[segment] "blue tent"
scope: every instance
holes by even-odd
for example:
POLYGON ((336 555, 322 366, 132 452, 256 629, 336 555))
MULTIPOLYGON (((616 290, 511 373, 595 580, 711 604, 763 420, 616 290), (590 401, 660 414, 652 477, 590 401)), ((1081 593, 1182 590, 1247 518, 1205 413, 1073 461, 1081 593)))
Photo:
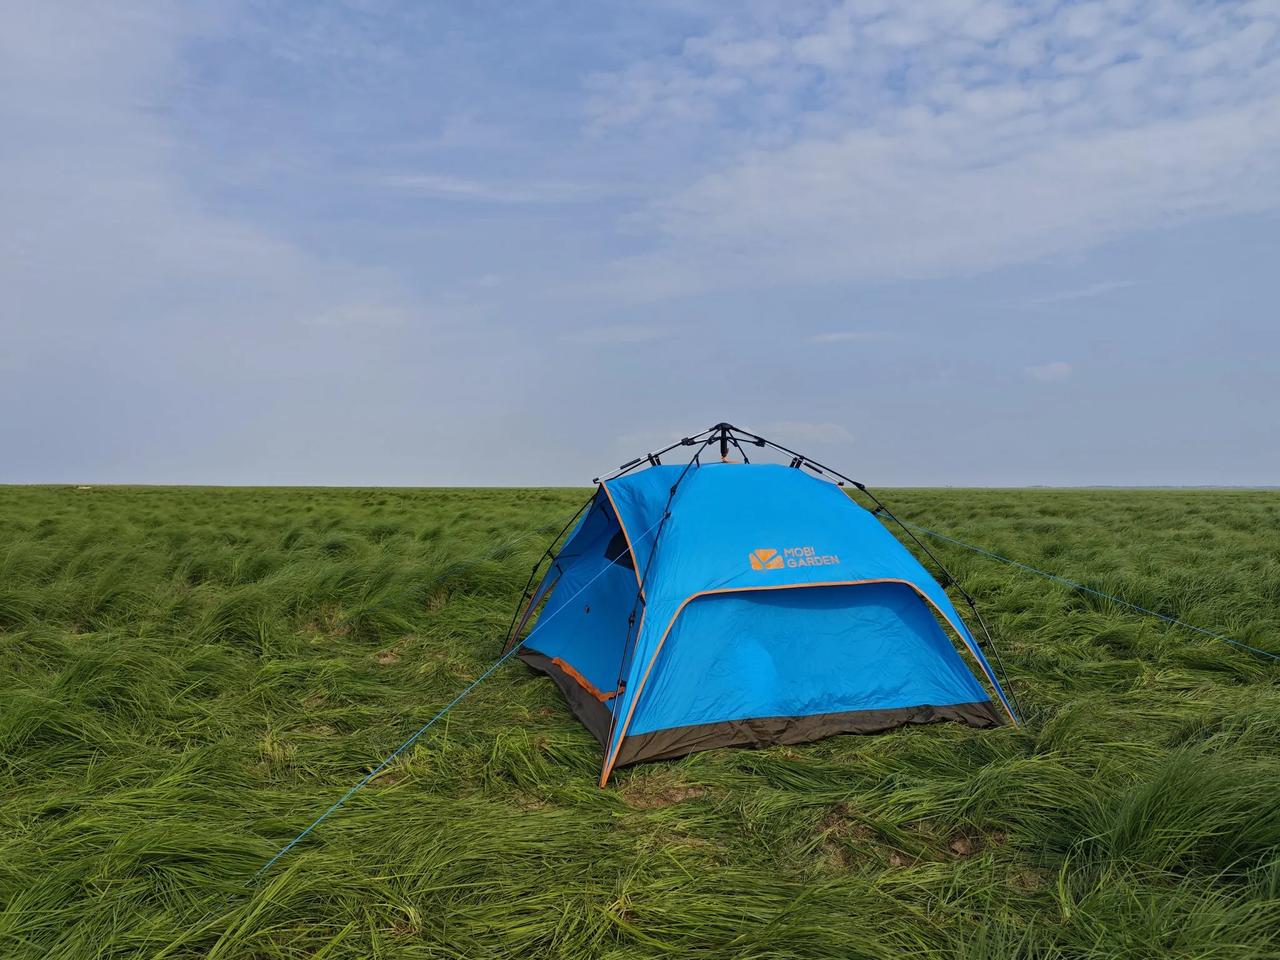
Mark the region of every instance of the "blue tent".
POLYGON ((616 767, 723 746, 762 746, 810 741, 838 733, 864 733, 941 720, 958 720, 981 728, 1016 719, 993 670, 943 588, 874 516, 833 483, 792 466, 729 462, 701 463, 699 457, 688 466, 656 465, 603 482, 525 607, 525 621, 538 617, 518 656, 555 680, 571 708, 604 747, 602 787, 616 767), (967 666, 944 628, 948 628, 985 678, 1002 711, 967 666))

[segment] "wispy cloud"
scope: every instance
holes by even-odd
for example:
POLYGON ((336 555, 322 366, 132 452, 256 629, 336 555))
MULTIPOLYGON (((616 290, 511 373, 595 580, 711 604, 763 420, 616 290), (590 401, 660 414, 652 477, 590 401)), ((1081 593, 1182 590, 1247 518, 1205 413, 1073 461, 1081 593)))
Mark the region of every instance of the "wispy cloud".
POLYGON ((411 313, 401 306, 375 303, 350 303, 324 309, 308 316, 304 321, 309 325, 321 327, 358 327, 393 328, 402 326, 411 319, 411 313))
POLYGON ((1014 0, 865 7, 847 2, 782 14, 768 5, 722 20, 672 53, 643 60, 592 80, 591 118, 599 130, 678 141, 698 136, 706 154, 701 175, 646 207, 654 242, 650 255, 621 264, 621 272, 651 289, 658 274, 680 292, 730 285, 965 275, 1082 248, 1138 231, 1203 217, 1267 211, 1280 208, 1280 50, 1276 22, 1256 5, 1173 2, 1137 13, 1126 4, 1064 4, 1048 12, 1014 0))
POLYGON ((435 173, 386 174, 375 179, 375 183, 381 187, 415 195, 456 201, 493 204, 528 205, 579 203, 596 201, 607 195, 607 191, 595 185, 553 181, 498 181, 467 178, 435 173))
POLYGON ((1081 287, 1055 292, 1023 301, 1021 305, 1026 306, 1042 306, 1100 297, 1112 292, 1135 285, 1133 280, 1115 280, 1101 282, 1081 287))
POLYGON ((1024 373, 1029 379, 1039 382, 1061 382, 1070 378, 1074 370, 1070 363, 1063 361, 1052 361, 1041 365, 1028 366, 1024 369, 1024 373))

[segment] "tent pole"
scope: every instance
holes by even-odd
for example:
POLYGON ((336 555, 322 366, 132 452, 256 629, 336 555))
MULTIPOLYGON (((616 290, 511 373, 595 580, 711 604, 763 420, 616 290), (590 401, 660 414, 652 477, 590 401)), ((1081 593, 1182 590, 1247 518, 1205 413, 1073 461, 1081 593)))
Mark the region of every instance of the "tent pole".
POLYGON ((544 562, 550 557, 554 563, 553 549, 560 540, 584 511, 594 503, 599 491, 598 487, 588 500, 578 508, 552 540, 542 555, 533 566, 528 580, 514 611, 508 630, 504 636, 502 651, 504 654, 514 641, 514 635, 520 631, 516 626, 539 570, 544 562))
MULTIPOLYGON (((614 704, 620 707, 625 687, 624 673, 628 654, 639 632, 636 628, 636 615, 644 596, 644 589, 661 534, 670 515, 670 508, 679 486, 694 465, 700 465, 700 456, 703 449, 714 442, 716 438, 713 429, 702 434, 711 433, 701 443, 672 486, 656 531, 644 569, 639 578, 637 594, 628 620, 627 633, 620 659, 618 676, 614 689, 619 693, 614 704)), ((610 762, 613 737, 619 714, 614 711, 605 743, 604 769, 601 780, 602 787, 613 767, 610 762)))
POLYGON ((655 452, 634 459, 622 465, 612 474, 607 477, 598 477, 593 479, 593 483, 599 483, 602 479, 606 481, 615 479, 646 463, 652 464, 661 455, 681 446, 692 446, 712 430, 704 430, 690 437, 685 437, 655 452))

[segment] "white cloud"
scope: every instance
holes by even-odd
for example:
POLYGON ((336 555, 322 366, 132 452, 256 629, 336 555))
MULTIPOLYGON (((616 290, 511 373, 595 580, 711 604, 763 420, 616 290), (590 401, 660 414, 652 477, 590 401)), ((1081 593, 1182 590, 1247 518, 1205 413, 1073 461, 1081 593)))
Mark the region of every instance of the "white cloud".
POLYGON ((656 225, 678 260, 714 263, 796 281, 875 276, 912 277, 969 273, 1103 241, 1127 231, 1170 224, 1195 216, 1260 211, 1280 204, 1280 96, 1261 103, 1193 119, 1174 119, 1140 129, 1106 130, 1028 148, 1015 157, 984 161, 985 145, 971 145, 967 153, 951 153, 947 118, 921 120, 916 130, 895 136, 858 130, 833 141, 804 141, 784 150, 757 153, 700 180, 654 209, 656 225))
POLYGON ((649 252, 618 262, 607 281, 644 299, 730 285, 964 275, 1094 245, 1123 234, 1211 216, 1268 211, 1280 207, 1280 42, 1276 18, 1257 5, 1172 3, 1149 9, 1098 3, 1037 10, 1022 3, 949 1, 885 6, 845 2, 806 20, 793 10, 772 18, 770 6, 728 21, 672 56, 639 61, 614 74, 592 78, 590 112, 597 130, 671 136, 706 130, 704 173, 651 203, 637 222, 647 224, 654 242, 649 252), (749 49, 759 56, 726 56, 724 52, 749 49))
POLYGON ((1067 380, 1073 373, 1072 365, 1064 361, 1052 361, 1041 365, 1029 366, 1024 369, 1024 373, 1028 378, 1040 382, 1061 382, 1067 380))
POLYGON ((385 174, 374 181, 382 187, 408 193, 450 200, 493 204, 532 205, 590 202, 601 198, 606 192, 592 185, 551 181, 526 181, 504 182, 483 180, 433 173, 385 174))
POLYGON ((1042 306, 1065 302, 1096 298, 1118 290, 1133 286, 1134 281, 1128 280, 1116 280, 1099 282, 1082 287, 1054 292, 1025 301, 1023 305, 1028 306, 1042 306))
POLYGON ((175 82, 178 49, 211 25, 179 4, 76 8, 38 4, 8 18, 0 37, 0 110, 10 147, 0 154, 0 204, 9 223, 23 225, 0 236, 0 279, 18 329, 28 326, 35 341, 47 343, 51 321, 72 340, 87 347, 107 328, 137 333, 153 328, 153 350, 163 350, 167 338, 180 341, 198 363, 212 342, 231 343, 230 329, 299 337, 306 323, 352 320, 359 311, 368 321, 376 310, 383 324, 406 309, 403 286, 388 271, 317 256, 243 218, 215 213, 192 192, 177 169, 182 147, 168 134, 156 105, 175 82))

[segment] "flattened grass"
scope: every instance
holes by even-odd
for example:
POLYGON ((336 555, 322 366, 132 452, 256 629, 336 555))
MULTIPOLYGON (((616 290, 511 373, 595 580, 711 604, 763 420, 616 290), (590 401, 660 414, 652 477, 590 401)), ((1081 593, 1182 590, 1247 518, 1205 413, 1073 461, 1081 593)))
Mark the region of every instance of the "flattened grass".
MULTIPOLYGON (((0 955, 7 957, 972 957, 1274 957, 1280 947, 1280 698, 1276 665, 939 543, 937 548, 988 614, 1030 722, 1023 730, 974 731, 950 724, 764 751, 719 751, 620 772, 608 790, 596 789, 599 751, 547 681, 509 664, 249 891, 243 885, 261 864, 492 661, 529 566, 583 494, 573 491, 0 488, 0 955)), ((1268 492, 924 490, 885 494, 901 516, 1264 648, 1280 651, 1280 495, 1268 492)))

